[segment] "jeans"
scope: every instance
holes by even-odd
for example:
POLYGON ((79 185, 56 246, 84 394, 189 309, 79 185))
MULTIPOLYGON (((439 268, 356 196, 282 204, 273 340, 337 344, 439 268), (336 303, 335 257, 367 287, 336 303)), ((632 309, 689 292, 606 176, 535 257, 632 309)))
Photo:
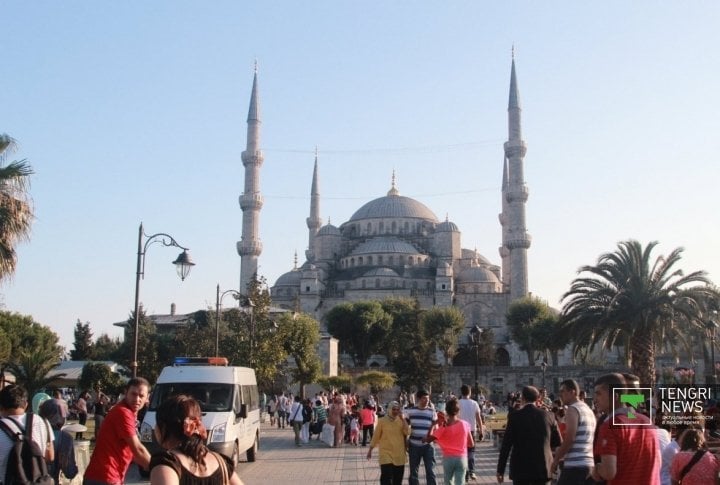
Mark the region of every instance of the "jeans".
POLYGON ((402 485, 402 483, 404 472, 404 465, 398 466, 391 464, 380 464, 381 471, 380 482, 381 485, 402 485))
POLYGON ((372 440, 374 431, 374 424, 369 424, 371 425, 363 425, 363 435, 362 446, 366 446, 367 443, 368 433, 369 435, 370 440, 372 440))
POLYGON ((409 464, 410 470, 409 485, 419 485, 420 483, 418 477, 421 459, 424 462, 427 485, 436 485, 436 479, 434 469, 436 461, 435 458, 435 450, 433 446, 429 444, 418 446, 410 444, 409 449, 409 464))
POLYGON ((467 449, 467 469, 468 473, 474 473, 475 469, 475 456, 474 458, 475 447, 472 447, 467 449))
POLYGON ((461 485, 465 484, 465 476, 467 472, 467 457, 447 456, 443 456, 443 467, 445 483, 447 485, 461 485))
POLYGON ((558 485, 590 485, 594 484, 594 480, 590 476, 590 467, 564 467, 560 473, 558 485))

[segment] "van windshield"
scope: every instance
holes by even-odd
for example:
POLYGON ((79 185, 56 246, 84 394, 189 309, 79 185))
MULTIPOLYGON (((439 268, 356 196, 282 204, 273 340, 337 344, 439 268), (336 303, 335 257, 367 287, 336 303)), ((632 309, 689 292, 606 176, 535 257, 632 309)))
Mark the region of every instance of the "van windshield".
POLYGON ((231 411, 233 402, 233 384, 207 383, 187 383, 169 383, 157 384, 153 389, 149 410, 154 412, 162 402, 169 397, 180 394, 190 395, 199 402, 202 412, 216 412, 231 411))

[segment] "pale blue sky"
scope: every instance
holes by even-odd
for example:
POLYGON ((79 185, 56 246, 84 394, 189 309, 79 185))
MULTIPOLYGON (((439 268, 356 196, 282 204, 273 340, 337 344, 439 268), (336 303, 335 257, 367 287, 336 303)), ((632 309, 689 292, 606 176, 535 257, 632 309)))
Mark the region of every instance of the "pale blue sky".
POLYGON ((148 233, 167 232, 189 248, 198 266, 182 284, 170 264, 178 251, 155 246, 150 249, 140 298, 149 312, 166 313, 173 301, 181 313, 214 306, 215 286, 237 288, 240 262, 234 246, 241 234, 242 153, 254 59, 258 58, 264 159, 260 189, 265 198, 260 224, 263 249, 259 271, 271 282, 292 267, 294 250, 304 257, 314 145, 319 147, 321 215, 338 226, 367 201, 386 194, 394 168, 401 194, 419 199, 444 220, 446 214, 461 228, 463 247, 475 248, 498 265, 502 144, 507 138, 507 105, 511 47, 514 42, 527 150, 525 175, 530 192, 526 219, 534 242, 529 251, 530 290, 555 306, 578 269, 626 238, 661 241, 657 255, 684 246, 684 270, 706 269, 716 282, 720 277, 717 205, 720 97, 718 93, 720 4, 716 2, 436 2, 38 1, 10 0, 0 6, 2 131, 22 143, 14 158, 28 158, 36 171, 31 187, 37 214, 31 241, 20 246, 17 276, 1 288, 6 309, 28 314, 54 329, 69 348, 76 319, 90 322, 95 333, 121 334, 111 323, 127 318, 132 309, 138 223, 144 221, 148 233))

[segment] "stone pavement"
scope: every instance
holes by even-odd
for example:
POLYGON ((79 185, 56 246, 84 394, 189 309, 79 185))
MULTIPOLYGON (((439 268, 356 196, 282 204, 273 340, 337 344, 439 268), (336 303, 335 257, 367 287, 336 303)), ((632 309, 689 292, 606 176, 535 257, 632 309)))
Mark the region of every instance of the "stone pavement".
MULTIPOLYGON (((377 459, 377 450, 374 450, 372 461, 366 459, 367 447, 345 445, 338 448, 332 448, 321 442, 314 439, 308 444, 298 448, 294 444, 294 435, 291 428, 279 429, 264 422, 261 426, 261 440, 257 461, 253 463, 241 462, 238 473, 246 485, 274 484, 291 482, 305 485, 324 484, 378 484, 380 471, 377 459)), ((482 441, 476 449, 476 468, 477 480, 469 484, 480 484, 497 483, 495 476, 498 454, 498 450, 492 446, 492 442, 482 441)), ((438 447, 436 470, 438 483, 443 483, 442 460, 438 447)), ((424 471, 421 464, 420 482, 424 484, 424 471)), ((409 471, 406 466, 404 483, 408 483, 409 471)))

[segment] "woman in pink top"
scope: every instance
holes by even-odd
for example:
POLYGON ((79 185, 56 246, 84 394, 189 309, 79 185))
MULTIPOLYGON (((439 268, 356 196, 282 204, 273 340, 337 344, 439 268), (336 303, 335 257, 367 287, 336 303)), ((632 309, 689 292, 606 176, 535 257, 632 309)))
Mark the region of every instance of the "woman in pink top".
POLYGON ((474 440, 468 423, 458 418, 459 406, 457 399, 452 397, 446 404, 445 412, 447 416, 445 427, 439 427, 435 425, 431 428, 425 441, 428 442, 437 441, 443 453, 443 461, 444 479, 446 485, 461 485, 465 483, 465 477, 467 470, 467 449, 474 447, 474 440))
POLYGON ((679 442, 681 451, 676 454, 673 459, 670 471, 673 485, 681 483, 684 485, 715 485, 720 483, 718 476, 720 469, 720 464, 716 456, 712 453, 706 450, 703 430, 690 428, 683 432, 678 441, 679 442), (682 472, 691 461, 694 455, 704 452, 699 460, 682 476, 682 472))

